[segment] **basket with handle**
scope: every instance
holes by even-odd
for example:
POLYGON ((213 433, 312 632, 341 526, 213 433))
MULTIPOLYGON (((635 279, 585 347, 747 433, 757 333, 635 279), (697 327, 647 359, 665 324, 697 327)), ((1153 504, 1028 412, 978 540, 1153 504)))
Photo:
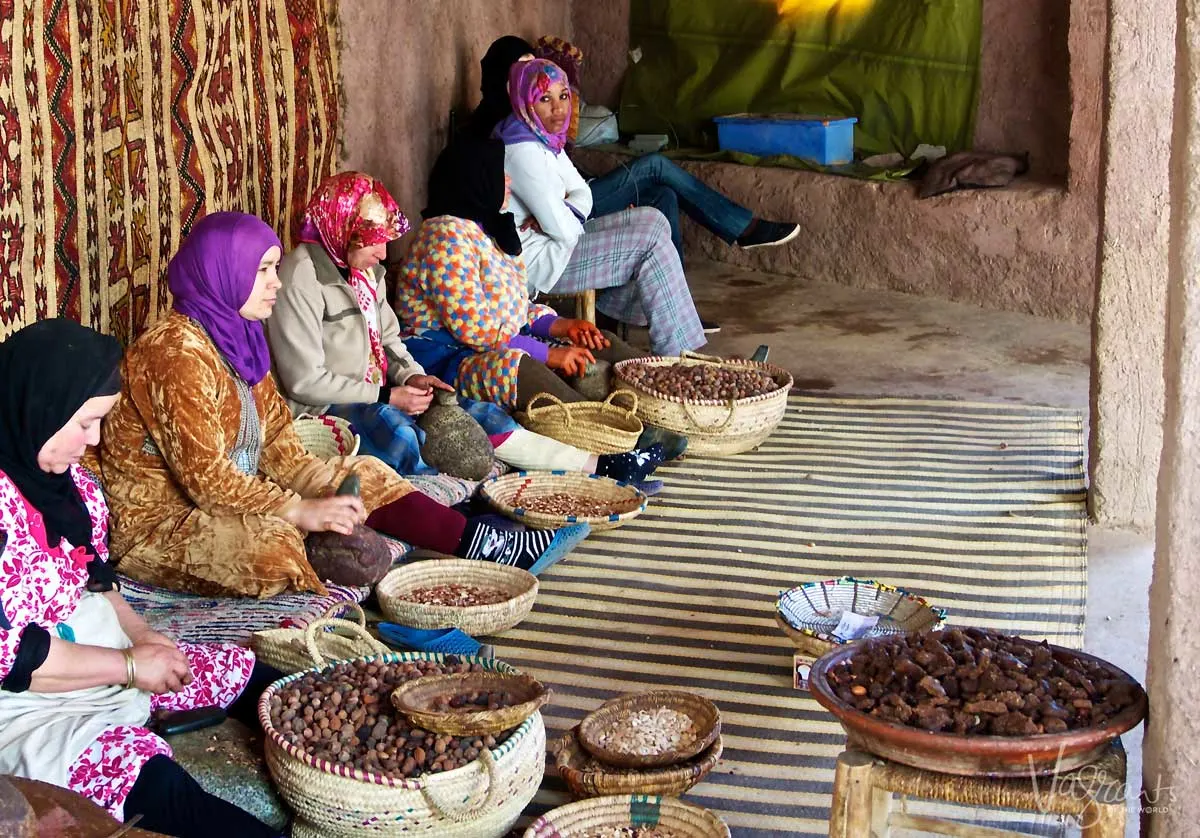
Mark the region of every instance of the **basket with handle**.
POLYGON ((257 659, 286 673, 312 668, 314 662, 322 665, 326 662, 352 659, 372 654, 387 653, 390 649, 366 632, 366 619, 364 611, 358 603, 338 603, 327 610, 323 616, 313 621, 305 628, 282 628, 259 631, 252 635, 251 644, 257 659), (345 609, 351 611, 357 621, 336 618, 337 614, 345 609))
POLYGON ((587 523, 596 532, 617 528, 637 517, 648 507, 648 496, 634 485, 599 475, 563 471, 529 472, 522 471, 501 475, 486 482, 480 488, 481 495, 495 509, 508 517, 534 528, 557 529, 579 523, 587 523), (608 505, 609 514, 593 515, 543 512, 530 507, 539 499, 559 495, 567 495, 608 505))
POLYGON ((294 420, 293 426, 307 452, 322 459, 328 459, 338 456, 353 456, 357 454, 361 443, 360 437, 353 432, 350 422, 340 417, 327 414, 318 416, 303 414, 294 420))
POLYGON ((639 403, 638 395, 628 390, 612 392, 603 402, 584 402, 564 403, 552 394, 540 393, 530 401, 525 412, 517 415, 518 421, 531 431, 596 454, 617 454, 632 450, 643 430, 643 425, 637 414, 639 403), (618 405, 619 400, 628 406, 618 405))
POLYGON ((673 798, 650 795, 617 795, 592 798, 565 805, 551 811, 534 821, 524 834, 524 838, 580 838, 609 829, 657 829, 666 834, 680 838, 730 838, 730 830, 723 820, 711 811, 673 798))
POLYGON ((626 360, 614 365, 614 386, 635 393, 639 399, 637 411, 643 422, 688 436, 688 455, 729 456, 749 450, 765 441, 774 431, 786 412, 788 395, 795 379, 785 370, 769 363, 741 360, 729 360, 685 351, 681 356, 656 356, 626 360), (767 373, 779 386, 776 390, 762 395, 725 401, 685 399, 672 395, 650 391, 630 379, 628 374, 632 365, 669 366, 679 363, 687 365, 711 364, 734 369, 752 369, 767 373))
MULTIPOLYGON (((264 747, 267 766, 283 800, 297 813, 292 835, 304 838, 355 838, 364 834, 394 838, 416 834, 438 838, 498 838, 509 831, 542 782, 545 765, 545 729, 540 713, 533 714, 505 740, 492 749, 484 749, 477 760, 461 768, 411 779, 365 771, 314 757, 285 738, 271 721, 271 702, 276 693, 313 669, 288 676, 267 688, 258 704, 259 720, 266 734, 264 747)), ((440 653, 393 653, 356 659, 355 663, 401 663, 422 660, 445 661, 440 653)), ((490 659, 458 656, 462 660, 486 670, 517 675, 512 666, 490 659)))

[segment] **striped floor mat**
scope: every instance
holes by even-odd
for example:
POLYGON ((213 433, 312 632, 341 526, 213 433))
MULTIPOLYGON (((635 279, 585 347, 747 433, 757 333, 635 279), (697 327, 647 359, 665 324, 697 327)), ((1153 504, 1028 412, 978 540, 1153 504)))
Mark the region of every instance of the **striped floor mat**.
MULTIPOLYGON (((714 700, 722 709, 726 756, 713 775, 687 797, 722 814, 737 838, 782 835, 826 835, 834 759, 845 741, 840 727, 810 697, 791 688, 791 647, 773 623, 777 593, 801 581, 852 575, 905 587, 948 609, 950 623, 991 627, 1076 647, 1082 643, 1086 590, 1082 416, 1038 407, 909 400, 793 397, 785 420, 771 439, 756 451, 726 459, 691 458, 660 471, 668 486, 641 518, 621 529, 593 536, 567 560, 544 576, 537 605, 527 621, 497 640, 497 655, 553 685, 555 696, 545 715, 551 737, 569 728, 604 700, 624 692, 671 686, 694 690, 714 700)), ((1045 831, 1055 824, 977 812, 972 819, 1045 831)), ((538 811, 567 801, 558 779, 548 779, 535 802, 538 811)))

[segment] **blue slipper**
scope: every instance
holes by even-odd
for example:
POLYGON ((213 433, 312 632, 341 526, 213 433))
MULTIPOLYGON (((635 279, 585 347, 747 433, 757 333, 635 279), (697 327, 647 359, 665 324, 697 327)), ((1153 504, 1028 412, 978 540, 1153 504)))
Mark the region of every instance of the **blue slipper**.
POLYGON ((457 628, 427 630, 414 628, 388 622, 381 622, 376 626, 380 637, 389 645, 417 651, 474 656, 478 654, 481 644, 457 628))
POLYGON ((664 487, 664 481, 660 480, 652 480, 648 479, 643 481, 630 484, 641 491, 648 497, 654 496, 660 493, 664 487))
POLYGON ((543 572, 564 558, 590 534, 590 525, 583 523, 566 526, 557 530, 553 539, 548 547, 529 569, 530 573, 536 576, 543 572))

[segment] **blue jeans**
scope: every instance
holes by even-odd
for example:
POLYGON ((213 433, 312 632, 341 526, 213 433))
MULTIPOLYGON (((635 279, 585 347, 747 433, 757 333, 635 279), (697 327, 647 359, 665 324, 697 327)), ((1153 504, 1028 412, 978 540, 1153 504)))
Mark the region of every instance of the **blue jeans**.
POLYGON ((752 213, 709 187, 661 154, 656 153, 643 156, 590 182, 593 199, 592 218, 617 213, 631 206, 653 207, 662 212, 670 223, 673 243, 683 262, 683 255, 680 210, 726 242, 733 243, 748 227, 753 217, 752 213))

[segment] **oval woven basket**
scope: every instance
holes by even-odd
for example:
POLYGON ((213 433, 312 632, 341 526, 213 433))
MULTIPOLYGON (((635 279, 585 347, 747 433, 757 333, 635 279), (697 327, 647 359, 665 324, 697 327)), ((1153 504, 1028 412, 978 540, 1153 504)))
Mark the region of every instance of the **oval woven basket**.
POLYGON ((516 415, 517 421, 531 431, 596 454, 615 454, 628 452, 633 449, 644 428, 637 414, 639 399, 637 394, 627 390, 612 392, 603 402, 579 402, 567 404, 547 393, 538 394, 530 401, 525 412, 516 415), (621 407, 616 403, 618 399, 628 403, 628 407, 621 407))
POLYGON ((657 690, 621 696, 606 703, 583 719, 578 728, 578 739, 585 750, 602 762, 611 766, 629 768, 654 767, 676 764, 691 759, 709 747, 720 734, 721 722, 719 708, 708 699, 690 692, 671 690, 657 690), (649 753, 636 753, 616 749, 601 741, 607 732, 624 717, 640 711, 653 711, 662 708, 668 708, 689 716, 698 728, 695 740, 676 748, 649 753))
POLYGON ((614 529, 639 516, 647 507, 648 497, 633 485, 598 475, 564 471, 521 471, 498 476, 487 481, 480 487, 480 492, 492 507, 508 517, 534 528, 545 529, 556 529, 578 523, 588 523, 593 532, 614 529), (559 494, 566 494, 613 505, 614 512, 604 516, 595 516, 547 513, 528 508, 526 503, 530 500, 559 494))
POLYGON ((945 623, 947 612, 908 592, 876 581, 844 577, 837 579, 807 582, 781 593, 776 603, 776 619, 781 629, 801 652, 818 657, 847 642, 834 634, 843 614, 849 612, 868 617, 878 616, 879 620, 864 636, 869 637, 939 630, 945 623))
POLYGON ((457 628, 475 637, 493 635, 513 627, 522 621, 531 611, 538 592, 538 579, 525 570, 484 561, 460 559, 433 559, 411 563, 392 570, 377 585, 376 594, 383 612, 390 621, 406 626, 423 629, 457 628), (507 600, 494 604, 462 607, 425 604, 405 599, 404 594, 415 589, 451 583, 503 590, 508 596, 507 600))
POLYGON ((355 456, 358 452, 361 441, 358 435, 353 432, 351 425, 348 421, 340 417, 329 415, 313 416, 304 414, 294 420, 293 425, 306 451, 311 454, 322 459, 328 459, 338 456, 355 456))
POLYGON ((335 604, 320 618, 311 622, 305 629, 293 628, 282 628, 259 631, 252 634, 251 645, 257 659, 286 673, 292 673, 331 661, 347 660, 390 651, 388 647, 366 632, 366 615, 360 604, 351 602, 335 604), (357 622, 334 617, 344 610, 352 611, 357 622))
POLYGON ((645 423, 667 429, 687 436, 689 455, 728 456, 749 450, 765 441, 774 431, 786 412, 788 395, 794 381, 790 373, 780 367, 763 362, 723 359, 690 353, 679 356, 655 356, 621 361, 614 366, 615 386, 635 393, 639 397, 638 415, 645 423), (779 386, 778 390, 762 395, 729 401, 688 400, 647 390, 629 380, 628 371, 632 365, 669 366, 677 363, 692 365, 712 364, 737 369, 755 369, 769 374, 779 386))
MULTIPOLYGON (((331 838, 356 838, 365 834, 395 838, 417 834, 439 838, 493 838, 506 834, 536 793, 542 781, 545 764, 545 728, 540 714, 534 713, 504 742, 482 753, 478 760, 462 768, 409 780, 362 771, 315 758, 288 742, 273 726, 270 716, 270 700, 277 691, 307 673, 298 673, 271 684, 258 703, 259 720, 265 732, 265 761, 281 796, 298 815, 292 835, 331 838)), ((445 659, 440 653, 395 653, 357 660, 390 663, 445 659)), ((517 673, 512 667, 498 660, 459 657, 490 671, 517 673)))
POLYGON ((552 810, 533 822, 524 834, 524 838, 579 838, 604 828, 659 828, 678 838, 730 838, 729 828, 716 814, 706 809, 668 797, 633 795, 599 797, 580 801, 552 810))
POLYGON ((680 796, 703 780, 719 762, 723 752, 723 743, 720 736, 705 750, 687 762, 660 768, 632 769, 619 769, 602 763, 581 747, 578 738, 578 726, 559 738, 552 745, 557 770, 574 797, 581 799, 600 796, 628 794, 680 796))
POLYGON ((480 736, 499 733, 516 727, 547 703, 551 694, 542 684, 529 675, 492 672, 472 672, 420 678, 397 687, 391 694, 391 704, 417 727, 454 736, 480 736), (493 710, 465 708, 442 711, 432 709, 433 702, 443 696, 476 691, 508 691, 520 700, 517 704, 493 710))

